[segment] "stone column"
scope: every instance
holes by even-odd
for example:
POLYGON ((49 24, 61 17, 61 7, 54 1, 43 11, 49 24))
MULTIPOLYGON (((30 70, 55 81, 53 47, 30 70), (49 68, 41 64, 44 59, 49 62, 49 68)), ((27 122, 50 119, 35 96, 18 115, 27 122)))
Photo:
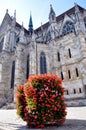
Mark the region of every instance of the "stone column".
POLYGON ((0 82, 0 87, 1 85, 0 90, 0 107, 4 105, 3 104, 7 103, 6 102, 6 100, 4 96, 4 92, 5 84, 2 82, 0 82))
POLYGON ((80 60, 81 59, 80 69, 82 77, 83 90, 84 88, 84 91, 85 89, 84 94, 86 98, 86 91, 85 93, 86 89, 85 87, 86 85, 86 43, 84 34, 81 32, 80 32, 78 36, 80 43, 81 56, 80 60))
POLYGON ((36 58, 37 54, 37 47, 35 39, 35 33, 34 35, 33 33, 32 38, 30 45, 30 75, 33 75, 37 73, 37 68, 36 67, 37 63, 36 59, 37 61, 37 56, 36 58))
POLYGON ((30 75, 32 75, 36 74, 36 51, 34 47, 35 46, 30 45, 32 46, 30 49, 30 75))
POLYGON ((16 92, 16 89, 18 85, 23 84, 25 83, 26 79, 26 60, 25 49, 24 44, 18 43, 16 52, 15 56, 16 54, 15 68, 15 76, 14 89, 14 103, 16 99, 15 98, 16 94, 15 96, 16 92))
POLYGON ((4 99, 2 96, 2 99, 6 102, 11 102, 12 100, 13 89, 11 89, 11 53, 10 53, 3 51, 0 59, 2 66, 2 71, 1 80, 0 87, 0 91, 4 91, 0 93, 3 93, 4 99))

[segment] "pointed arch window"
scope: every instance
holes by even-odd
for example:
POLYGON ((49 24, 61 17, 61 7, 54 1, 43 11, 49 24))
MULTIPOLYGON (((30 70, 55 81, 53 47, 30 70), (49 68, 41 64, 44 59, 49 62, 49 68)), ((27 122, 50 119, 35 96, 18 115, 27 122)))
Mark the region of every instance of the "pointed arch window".
POLYGON ((62 34, 65 35, 70 32, 75 32, 74 24, 70 21, 67 21, 64 26, 63 29, 62 34))
POLYGON ((46 58, 46 57, 43 51, 40 56, 40 73, 42 74, 47 73, 46 58))
POLYGON ((30 55, 28 53, 27 59, 26 72, 26 79, 28 79, 29 73, 29 65, 30 55))
POLYGON ((14 84, 15 72, 15 61, 13 61, 12 65, 11 78, 11 88, 14 88, 14 84))
POLYGON ((76 76, 79 77, 78 67, 77 69, 76 67, 76 76))
POLYGON ((1 83, 2 75, 2 64, 0 62, 0 81, 1 83))
POLYGON ((46 42, 50 41, 51 39, 51 34, 49 30, 48 33, 46 35, 46 42))
POLYGON ((58 51, 57 56, 59 62, 60 60, 60 53, 58 51))

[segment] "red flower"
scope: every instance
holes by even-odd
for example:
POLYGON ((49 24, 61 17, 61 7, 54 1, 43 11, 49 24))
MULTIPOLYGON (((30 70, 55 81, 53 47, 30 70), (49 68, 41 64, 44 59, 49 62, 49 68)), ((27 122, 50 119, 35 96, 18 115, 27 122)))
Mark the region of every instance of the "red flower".
POLYGON ((45 126, 45 124, 53 124, 57 122, 62 124, 64 122, 66 114, 66 109, 64 101, 64 95, 63 97, 64 91, 64 90, 62 86, 62 82, 61 78, 56 75, 48 74, 43 74, 41 75, 34 75, 29 77, 27 81, 24 85, 20 85, 17 89, 17 96, 16 94, 17 100, 17 112, 22 118, 22 119, 26 121, 28 125, 28 127, 33 126, 37 128, 41 128, 45 126))

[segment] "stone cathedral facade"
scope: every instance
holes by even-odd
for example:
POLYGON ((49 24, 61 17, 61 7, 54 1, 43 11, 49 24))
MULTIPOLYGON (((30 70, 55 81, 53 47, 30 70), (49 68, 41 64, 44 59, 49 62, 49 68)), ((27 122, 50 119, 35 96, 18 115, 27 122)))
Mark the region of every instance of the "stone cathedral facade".
POLYGON ((68 105, 86 105, 86 9, 83 8, 76 4, 73 7, 62 14, 56 17, 56 15, 52 6, 50 6, 49 19, 49 21, 35 30, 33 30, 32 16, 30 16, 29 26, 28 30, 23 27, 23 23, 21 26, 16 20, 16 12, 14 12, 14 16, 12 18, 9 14, 7 9, 6 13, 0 26, 0 106, 5 103, 15 101, 15 95, 16 87, 19 85, 24 83, 27 79, 29 75, 48 73, 50 73, 58 75, 62 78, 63 82, 63 85, 65 89, 65 99, 68 105))

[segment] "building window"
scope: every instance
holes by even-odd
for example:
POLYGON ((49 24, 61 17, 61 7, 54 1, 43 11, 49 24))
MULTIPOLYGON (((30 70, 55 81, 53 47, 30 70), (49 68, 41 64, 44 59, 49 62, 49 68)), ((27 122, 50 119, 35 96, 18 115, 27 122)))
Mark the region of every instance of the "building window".
POLYGON ((46 57, 44 53, 42 52, 40 56, 40 73, 42 74, 47 73, 46 62, 46 57))
POLYGON ((1 83, 2 75, 2 64, 0 64, 0 81, 1 83))
POLYGON ((65 90, 65 94, 68 95, 69 95, 69 94, 68 90, 65 90))
POLYGON ((74 88, 74 94, 76 94, 76 90, 74 88))
POLYGON ((57 56, 59 62, 60 60, 60 53, 58 51, 57 56))
POLYGON ((51 40, 51 35, 50 31, 49 31, 46 36, 46 42, 47 42, 51 40))
POLYGON ((82 93, 81 88, 79 88, 79 93, 82 93))
POLYGON ((52 20, 54 20, 54 14, 52 14, 52 20))
POLYGON ((85 16, 84 20, 85 28, 86 26, 86 18, 85 16))
POLYGON ((69 95, 68 89, 67 91, 67 95, 69 95))
POLYGON ((4 38, 0 41, 0 53, 2 50, 3 46, 4 38))
POLYGON ((71 79, 71 74, 69 69, 68 72, 69 79, 71 79))
POLYGON ((68 21, 67 21, 63 28, 62 35, 65 35, 70 32, 75 32, 74 24, 72 22, 68 21))
POLYGON ((26 79, 28 79, 29 73, 29 64, 30 56, 28 54, 27 58, 27 62, 26 71, 26 79))
POLYGON ((16 38, 16 43, 20 42, 19 41, 19 37, 16 38))
POLYGON ((76 76, 79 77, 78 69, 76 67, 76 76))
POLYGON ((86 93, 86 85, 84 85, 85 95, 86 93))
POLYGON ((14 84, 15 72, 15 61, 13 61, 12 65, 11 78, 11 88, 14 88, 14 84))
POLYGON ((63 72, 61 72, 61 76, 62 80, 64 79, 63 72))
POLYGON ((71 52, 70 47, 68 50, 69 54, 69 58, 71 58, 71 52))

